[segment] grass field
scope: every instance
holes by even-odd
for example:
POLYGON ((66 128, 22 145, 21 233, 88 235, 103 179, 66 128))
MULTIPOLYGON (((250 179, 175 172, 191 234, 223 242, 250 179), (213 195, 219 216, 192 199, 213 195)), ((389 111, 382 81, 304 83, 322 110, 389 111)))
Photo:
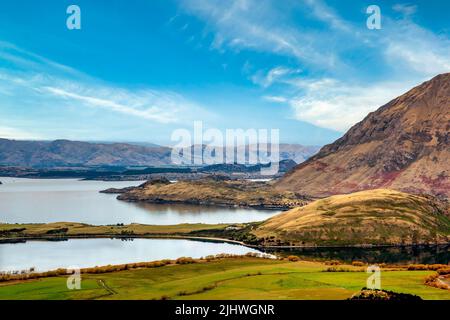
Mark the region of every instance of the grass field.
MULTIPOLYGON (((344 266, 356 272, 322 272, 329 267, 321 263, 301 261, 297 262, 244 257, 240 258, 230 258, 186 265, 172 265, 156 268, 140 269, 101 274, 82 274, 82 290, 67 290, 65 277, 46 278, 24 282, 0 284, 0 299, 309 299, 346 299, 366 285, 367 274, 364 267, 344 266)), ((424 282, 425 277, 435 272, 432 271, 382 271, 381 278, 382 289, 418 295, 425 299, 450 299, 450 291, 426 286, 424 282)))

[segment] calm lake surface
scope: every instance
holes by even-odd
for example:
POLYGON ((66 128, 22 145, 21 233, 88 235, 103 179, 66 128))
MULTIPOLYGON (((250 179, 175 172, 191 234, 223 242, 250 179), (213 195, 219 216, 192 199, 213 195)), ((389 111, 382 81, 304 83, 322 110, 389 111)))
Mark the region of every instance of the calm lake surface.
POLYGON ((4 184, 0 185, 0 222, 17 223, 78 222, 99 225, 123 223, 136 223, 163 225, 185 223, 233 223, 259 221, 264 220, 280 212, 274 211, 233 208, 226 208, 190 205, 169 205, 163 204, 129 203, 116 200, 117 195, 99 193, 99 191, 109 188, 120 188, 139 185, 144 181, 119 182, 85 181, 73 179, 39 179, 5 178, 0 177, 0 181, 4 184))
POLYGON ((72 239, 64 241, 29 241, 25 242, 0 244, 0 271, 29 270, 32 266, 38 271, 47 271, 59 268, 88 267, 122 264, 134 262, 145 262, 166 259, 176 259, 183 256, 198 258, 222 253, 242 255, 251 252, 257 253, 259 251, 239 245, 220 242, 212 242, 174 239, 134 239, 130 240, 112 239, 72 239))
MULTIPOLYGON (((262 221, 280 212, 274 211, 187 205, 172 205, 137 203, 129 203, 117 200, 115 195, 98 193, 106 188, 119 188, 139 185, 143 181, 119 182, 83 181, 72 179, 38 179, 0 178, 0 218, 0 222, 19 223, 78 222, 100 225, 122 223, 137 223, 163 225, 185 223, 224 223, 262 221)), ((240 245, 190 240, 158 239, 138 239, 130 240, 108 239, 73 239, 64 241, 30 241, 12 244, 0 244, 0 270, 20 270, 34 267, 41 271, 73 266, 86 267, 177 258, 183 256, 199 257, 218 253, 241 254, 258 251, 240 245)), ((358 260, 373 263, 440 263, 447 264, 450 260, 450 246, 432 247, 374 248, 321 248, 266 251, 277 255, 296 255, 306 259, 330 260, 335 259, 347 262, 358 260)))

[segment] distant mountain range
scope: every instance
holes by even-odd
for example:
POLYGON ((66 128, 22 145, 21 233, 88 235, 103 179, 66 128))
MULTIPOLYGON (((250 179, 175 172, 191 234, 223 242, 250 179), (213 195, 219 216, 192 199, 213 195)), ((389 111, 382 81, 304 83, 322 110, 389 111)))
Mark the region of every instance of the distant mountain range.
POLYGON ((170 163, 170 159, 171 149, 164 147, 151 147, 135 145, 123 143, 94 143, 64 140, 46 141, 20 141, 0 139, 0 165, 33 167, 42 168, 76 166, 131 166, 164 165, 170 163))
POLYGON ((322 197, 370 189, 387 188, 413 193, 426 193, 450 198, 450 73, 438 75, 438 76, 416 87, 371 113, 362 121, 354 126, 341 138, 329 145, 324 146, 317 154, 295 168, 275 184, 278 189, 298 192, 309 196, 322 197))
MULTIPOLYGON (((64 140, 46 141, 21 141, 4 139, 0 139, 0 166, 13 166, 39 168, 72 167, 119 166, 123 167, 132 166, 163 166, 172 165, 171 156, 171 148, 149 144, 133 143, 96 143, 64 140)), ((318 151, 320 147, 312 146, 305 146, 293 144, 280 144, 280 160, 294 160, 297 164, 308 158, 318 151)))

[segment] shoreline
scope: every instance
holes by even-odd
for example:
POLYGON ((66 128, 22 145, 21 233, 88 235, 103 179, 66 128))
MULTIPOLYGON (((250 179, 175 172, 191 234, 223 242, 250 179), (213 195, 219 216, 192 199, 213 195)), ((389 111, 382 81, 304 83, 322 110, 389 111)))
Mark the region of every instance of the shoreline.
POLYGON ((27 241, 63 241, 73 239, 157 239, 179 239, 215 242, 223 242, 240 245, 253 249, 328 249, 326 248, 335 249, 365 249, 388 248, 411 248, 430 247, 445 246, 450 245, 450 242, 445 243, 409 244, 384 244, 370 245, 366 244, 356 245, 315 245, 287 246, 265 246, 248 244, 244 242, 236 240, 218 237, 200 236, 177 234, 154 234, 132 235, 110 234, 104 233, 106 234, 72 235, 61 236, 55 235, 42 235, 4 238, 0 238, 0 244, 9 244, 27 241))
MULTIPOLYGON (((284 212, 292 209, 292 207, 286 206, 278 206, 256 205, 244 205, 228 203, 210 202, 189 201, 189 200, 184 201, 168 200, 154 200, 156 201, 148 200, 140 200, 122 199, 118 199, 119 196, 115 199, 121 201, 128 203, 143 203, 156 204, 179 205, 195 205, 209 207, 214 207, 235 209, 239 208, 240 209, 251 209, 265 211, 280 211, 284 212)), ((106 192, 100 191, 100 193, 109 194, 118 194, 120 193, 106 192)))

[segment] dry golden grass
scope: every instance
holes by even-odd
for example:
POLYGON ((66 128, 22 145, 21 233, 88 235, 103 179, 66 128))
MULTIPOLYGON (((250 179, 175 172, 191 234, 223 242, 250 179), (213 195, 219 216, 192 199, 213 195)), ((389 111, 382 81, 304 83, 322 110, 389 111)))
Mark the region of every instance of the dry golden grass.
POLYGON ((78 236, 82 237, 99 236, 134 236, 157 235, 166 236, 175 235, 185 235, 195 231, 206 230, 221 230, 230 225, 226 224, 189 224, 167 225, 145 225, 141 224, 119 225, 113 225, 97 226, 79 223, 61 222, 56 223, 42 224, 0 224, 0 238, 46 237, 65 236, 78 236))
POLYGON ((119 196, 118 199, 129 201, 161 202, 178 203, 204 204, 209 205, 234 206, 249 207, 284 208, 292 208, 298 206, 305 205, 308 201, 292 192, 286 191, 277 191, 269 183, 259 182, 224 180, 205 179, 197 181, 181 181, 174 183, 161 183, 149 184, 142 188, 136 188, 119 196))
POLYGON ((352 193, 347 195, 339 195, 315 201, 303 207, 293 209, 276 216, 268 220, 251 233, 267 242, 275 242, 279 240, 286 244, 322 244, 326 245, 341 244, 353 245, 370 244, 402 244, 425 243, 446 243, 450 241, 450 220, 446 214, 446 208, 428 197, 412 195, 397 191, 381 189, 352 193))

